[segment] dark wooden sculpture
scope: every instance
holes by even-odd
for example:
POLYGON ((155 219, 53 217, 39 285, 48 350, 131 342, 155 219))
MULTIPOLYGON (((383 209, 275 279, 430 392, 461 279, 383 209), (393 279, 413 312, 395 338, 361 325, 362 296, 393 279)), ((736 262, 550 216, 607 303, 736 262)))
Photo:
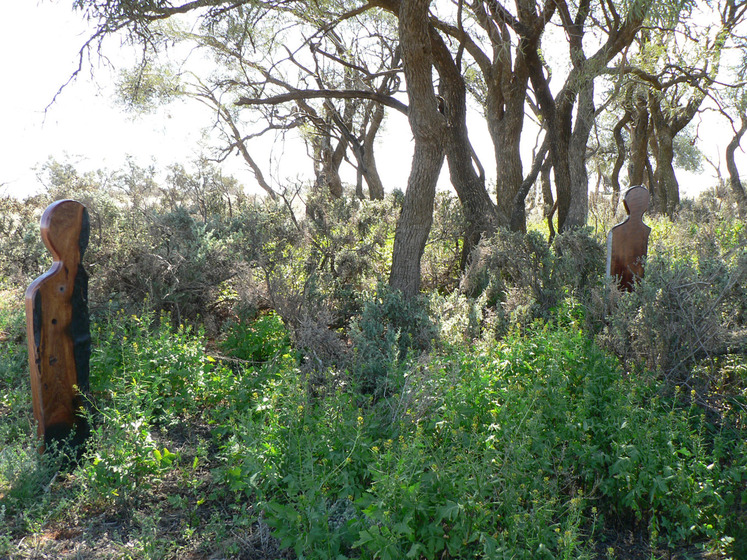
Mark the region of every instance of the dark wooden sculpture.
POLYGON ((607 246, 607 276, 618 278, 620 288, 629 292, 633 289, 636 279, 642 278, 644 274, 644 260, 647 255, 648 240, 651 228, 642 222, 642 216, 648 208, 650 197, 648 190, 642 186, 635 186, 626 191, 623 201, 625 209, 629 215, 623 222, 613 227, 608 235, 607 246))
POLYGON ((61 200, 50 205, 43 214, 41 220, 41 237, 54 258, 51 268, 28 287, 25 298, 32 398, 34 414, 38 424, 38 436, 43 437, 45 448, 54 442, 67 442, 80 453, 90 430, 84 415, 85 397, 89 389, 90 327, 88 308, 88 276, 81 263, 89 238, 89 216, 86 208, 75 200, 61 200))

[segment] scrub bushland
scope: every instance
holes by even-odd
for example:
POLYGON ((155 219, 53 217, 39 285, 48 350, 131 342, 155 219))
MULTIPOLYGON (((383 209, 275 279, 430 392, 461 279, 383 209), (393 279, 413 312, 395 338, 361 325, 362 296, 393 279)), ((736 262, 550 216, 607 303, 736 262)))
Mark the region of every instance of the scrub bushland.
POLYGON ((744 558, 747 554, 747 330, 747 235, 744 224, 725 210, 713 213, 713 195, 687 205, 675 220, 654 216, 646 274, 633 293, 621 293, 603 276, 606 226, 556 236, 551 245, 536 223, 526 236, 502 231, 480 243, 463 274, 459 271, 461 219, 453 199, 439 196, 433 237, 423 258, 427 291, 408 301, 385 285, 400 194, 381 201, 334 200, 303 190, 276 203, 242 197, 216 171, 200 195, 151 184, 148 191, 101 186, 124 184, 103 173, 79 176, 74 169, 51 162, 49 191, 24 202, 2 199, 0 255, 0 558, 527 558, 744 558), (90 419, 93 430, 81 463, 62 470, 58 453, 38 454, 28 383, 23 292, 27 283, 50 265, 35 231, 42 208, 57 196, 85 199, 92 216, 92 239, 86 260, 91 276, 92 337, 90 419))

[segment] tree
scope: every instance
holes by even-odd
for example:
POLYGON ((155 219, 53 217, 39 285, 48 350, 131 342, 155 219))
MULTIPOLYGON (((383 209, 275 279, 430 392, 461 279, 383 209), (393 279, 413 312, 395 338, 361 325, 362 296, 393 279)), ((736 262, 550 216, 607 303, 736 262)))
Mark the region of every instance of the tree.
POLYGON ((649 29, 637 39, 637 52, 627 62, 628 68, 621 67, 616 73, 625 73, 627 97, 625 113, 620 122, 630 123, 630 143, 629 180, 631 185, 648 184, 653 196, 654 206, 661 212, 672 216, 679 204, 680 197, 675 165, 678 154, 683 156, 689 151, 683 143, 677 149, 678 137, 693 120, 715 83, 726 44, 735 27, 743 20, 747 3, 725 0, 720 7, 720 21, 712 21, 712 11, 687 11, 670 25, 649 29), (652 171, 648 156, 649 148, 655 164, 652 171))
POLYGON ((414 155, 401 215, 398 221, 395 235, 390 282, 391 287, 401 291, 407 298, 416 295, 420 289, 420 262, 433 219, 433 207, 436 185, 445 154, 444 149, 446 121, 438 109, 438 102, 433 85, 432 70, 433 59, 430 35, 432 31, 427 18, 430 0, 401 0, 399 12, 399 34, 409 105, 408 115, 415 142, 414 155))

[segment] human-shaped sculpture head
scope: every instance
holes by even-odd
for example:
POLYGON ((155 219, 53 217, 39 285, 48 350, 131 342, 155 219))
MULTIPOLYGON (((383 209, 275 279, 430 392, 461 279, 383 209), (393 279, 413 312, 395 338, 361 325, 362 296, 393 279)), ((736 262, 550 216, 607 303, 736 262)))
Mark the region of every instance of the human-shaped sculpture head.
POLYGON ((648 208, 650 197, 649 191, 641 185, 640 185, 629 188, 624 195, 623 203, 627 213, 632 217, 642 217, 648 208))
POLYGON ((81 260, 87 247, 89 239, 89 221, 87 209, 79 202, 72 200, 60 200, 48 206, 41 218, 41 236, 45 245, 52 254, 55 261, 65 260, 70 252, 77 248, 80 252, 81 260), (80 224, 79 228, 70 226, 75 224, 80 224))

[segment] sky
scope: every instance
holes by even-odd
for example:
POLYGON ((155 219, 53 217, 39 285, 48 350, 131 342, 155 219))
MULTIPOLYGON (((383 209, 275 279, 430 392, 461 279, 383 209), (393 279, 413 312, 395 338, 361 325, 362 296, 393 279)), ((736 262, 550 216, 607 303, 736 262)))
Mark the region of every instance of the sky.
MULTIPOLYGON (((177 102, 146 117, 132 117, 116 106, 112 100, 115 70, 94 58, 91 65, 86 61, 78 78, 66 87, 53 103, 56 93, 78 67, 78 52, 91 33, 80 14, 72 11, 69 0, 23 0, 3 7, 4 15, 0 20, 0 70, 4 83, 0 91, 0 192, 23 197, 40 189, 36 171, 49 157, 72 163, 82 171, 104 168, 112 170, 120 167, 129 154, 142 166, 152 163, 162 166, 196 159, 201 154, 202 129, 211 123, 211 115, 202 105, 177 102)), ((115 41, 110 41, 107 53, 114 61, 135 59, 115 41)))
MULTIPOLYGON (((81 171, 120 168, 128 155, 143 167, 153 163, 159 168, 178 162, 186 165, 204 152, 206 141, 202 131, 212 123, 213 117, 205 107, 197 103, 178 102, 160 109, 155 115, 132 117, 116 106, 112 100, 115 71, 95 58, 84 62, 83 70, 75 81, 66 87, 52 104, 56 94, 78 66, 78 52, 91 33, 80 14, 72 11, 69 0, 24 0, 11 2, 3 8, 4 14, 0 21, 0 72, 4 83, 0 90, 0 192, 22 197, 32 194, 41 187, 36 171, 49 157, 72 163, 81 171)), ((389 188, 405 188, 411 151, 411 135, 403 115, 393 114, 388 121, 389 136, 377 148, 377 158, 384 183, 389 188)), ((259 158, 281 182, 288 177, 298 177, 307 171, 294 168, 295 162, 306 160, 288 155, 291 148, 284 144, 274 144, 259 158)), ((692 194, 713 183, 711 168, 707 164, 703 176, 678 173, 683 195, 692 194)), ((703 145, 711 158, 719 159, 731 134, 724 121, 703 145)), ((492 150, 483 125, 472 127, 475 147, 488 171, 493 167, 492 150)), ((259 192, 250 172, 236 156, 223 167, 253 192, 259 192)), ((107 55, 116 63, 134 60, 134 55, 113 40, 108 43, 107 55)), ((747 170, 747 157, 740 151, 736 163, 747 170)))
MULTIPOLYGON (((151 115, 131 116, 112 101, 117 70, 95 58, 84 60, 82 73, 55 98, 56 93, 78 67, 78 52, 91 33, 80 13, 71 11, 71 0, 23 0, 4 6, 4 16, 0 20, 0 71, 6 85, 0 89, 0 194, 9 193, 22 198, 40 190, 37 170, 50 158, 74 164, 79 171, 102 169, 117 170, 130 155, 141 167, 154 163, 158 170, 177 162, 186 165, 208 151, 215 142, 204 134, 214 121, 214 115, 199 102, 174 102, 151 115)), ((263 139, 256 142, 253 153, 267 177, 271 175, 278 182, 310 179, 311 165, 298 151, 303 149, 291 140, 270 142, 263 139)), ((397 162, 393 165, 379 165, 384 184, 404 189, 409 171, 409 155, 412 151, 411 136, 405 116, 396 114, 385 124, 393 134, 392 139, 377 150, 379 161, 397 162)), ((239 157, 230 156, 223 166, 224 171, 236 177, 249 192, 261 192, 251 172, 239 157)), ((105 53, 113 63, 131 65, 136 59, 136 53, 114 40, 105 43, 105 53)))

